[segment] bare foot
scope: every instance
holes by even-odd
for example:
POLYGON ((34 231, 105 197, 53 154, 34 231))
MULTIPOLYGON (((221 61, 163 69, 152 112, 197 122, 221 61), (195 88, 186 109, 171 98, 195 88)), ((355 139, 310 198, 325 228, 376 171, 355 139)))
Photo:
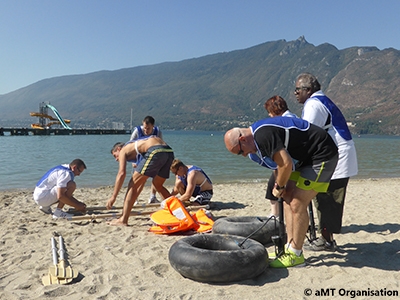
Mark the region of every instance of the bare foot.
POLYGON ((120 219, 115 219, 113 220, 112 220, 106 223, 109 225, 114 226, 128 226, 128 224, 127 223, 123 223, 120 219))

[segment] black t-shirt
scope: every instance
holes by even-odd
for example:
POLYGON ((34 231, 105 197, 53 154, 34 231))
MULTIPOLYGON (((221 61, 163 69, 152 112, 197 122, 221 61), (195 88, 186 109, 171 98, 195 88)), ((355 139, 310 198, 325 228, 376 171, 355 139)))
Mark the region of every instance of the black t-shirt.
MULTIPOLYGON (((292 126, 288 128, 289 132, 289 137, 287 149, 286 149, 292 158, 297 160, 304 165, 312 165, 321 163, 334 157, 338 150, 334 142, 327 132, 321 128, 311 123, 307 130, 297 128, 292 126)), ((272 158, 275 153, 280 150, 285 148, 285 143, 286 131, 284 126, 277 124, 268 124, 268 126, 260 126, 254 129, 253 133, 255 142, 262 155, 272 158)))

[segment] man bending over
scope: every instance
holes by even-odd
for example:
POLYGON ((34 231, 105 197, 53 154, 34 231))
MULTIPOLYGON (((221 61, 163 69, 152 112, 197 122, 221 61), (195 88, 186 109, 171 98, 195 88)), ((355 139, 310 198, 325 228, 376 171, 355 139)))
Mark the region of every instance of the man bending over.
POLYGON ((117 174, 113 193, 106 205, 107 209, 111 209, 124 182, 126 175, 126 163, 136 159, 139 155, 143 156, 129 181, 127 190, 124 202, 123 213, 121 217, 109 223, 111 225, 128 225, 128 221, 132 207, 141 193, 146 182, 149 177, 153 178, 152 183, 156 189, 164 199, 171 196, 169 192, 163 185, 166 179, 169 178, 169 169, 174 158, 173 150, 160 138, 155 136, 151 136, 140 139, 134 141, 130 141, 125 144, 121 143, 116 143, 110 152, 119 163, 119 169, 117 174))

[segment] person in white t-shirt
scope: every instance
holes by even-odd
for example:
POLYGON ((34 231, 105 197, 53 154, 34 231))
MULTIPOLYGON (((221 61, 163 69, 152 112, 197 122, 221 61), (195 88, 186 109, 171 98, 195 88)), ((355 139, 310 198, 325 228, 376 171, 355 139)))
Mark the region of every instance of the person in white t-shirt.
POLYGON ((355 145, 345 119, 341 111, 321 90, 320 84, 315 76, 309 73, 302 73, 296 79, 294 95, 299 103, 304 105, 302 112, 302 119, 306 120, 313 124, 325 129, 333 139, 338 147, 339 153, 339 159, 334 173, 331 179, 327 193, 319 193, 314 201, 317 211, 318 219, 319 223, 318 230, 321 236, 315 240, 305 244, 304 248, 309 250, 318 251, 324 250, 329 251, 336 251, 336 242, 333 238, 333 234, 341 232, 343 212, 347 186, 350 178, 358 173, 358 165, 355 145))
POLYGON ((86 168, 85 163, 80 159, 75 159, 69 164, 65 164, 59 165, 49 170, 37 183, 33 195, 34 200, 39 206, 42 211, 48 214, 53 214, 53 219, 62 218, 69 218, 73 216, 62 211, 65 204, 75 207, 78 210, 84 211, 86 209, 86 205, 82 202, 77 200, 73 195, 76 188, 76 184, 74 180, 74 176, 79 176, 86 168), (54 213, 51 209, 51 205, 55 204, 58 203, 54 213))

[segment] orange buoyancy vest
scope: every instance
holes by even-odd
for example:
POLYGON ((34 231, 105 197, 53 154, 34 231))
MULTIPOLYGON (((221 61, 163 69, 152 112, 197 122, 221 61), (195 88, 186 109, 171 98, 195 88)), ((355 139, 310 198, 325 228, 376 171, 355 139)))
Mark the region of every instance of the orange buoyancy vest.
POLYGON ((171 196, 165 200, 165 204, 163 209, 154 213, 150 216, 151 220, 157 225, 151 227, 148 231, 160 234, 168 234, 182 231, 195 230, 199 232, 206 232, 211 230, 213 225, 213 220, 208 217, 203 209, 198 210, 194 215, 190 214, 185 207, 185 206, 178 198, 171 196))
POLYGON ((198 227, 196 229, 197 232, 201 233, 210 232, 212 229, 214 222, 211 218, 207 216, 206 211, 205 209, 199 209, 196 213, 192 215, 192 216, 196 223, 198 227))

